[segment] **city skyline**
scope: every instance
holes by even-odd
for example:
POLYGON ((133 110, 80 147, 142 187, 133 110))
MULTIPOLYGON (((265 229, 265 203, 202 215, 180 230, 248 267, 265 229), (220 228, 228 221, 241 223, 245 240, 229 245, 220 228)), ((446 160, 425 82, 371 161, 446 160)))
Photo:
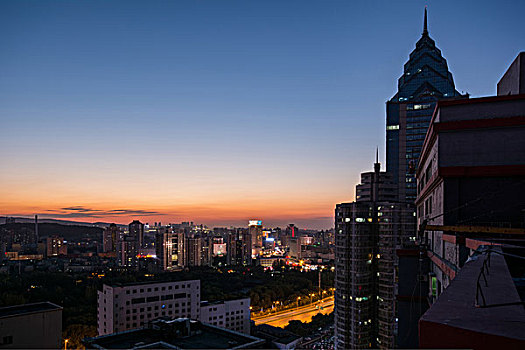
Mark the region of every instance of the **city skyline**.
POLYGON ((0 44, 7 49, 1 59, 0 110, 3 127, 0 146, 4 154, 0 193, 0 215, 45 217, 82 221, 105 221, 126 224, 135 219, 150 223, 192 221, 212 226, 247 226, 248 219, 261 218, 265 226, 285 226, 292 222, 301 228, 332 228, 334 203, 352 201, 360 173, 368 168, 378 146, 384 171, 385 102, 395 94, 397 81, 422 29, 424 4, 429 4, 428 30, 447 59, 458 90, 476 97, 494 94, 496 83, 524 43, 525 33, 519 22, 525 6, 520 2, 476 3, 430 2, 349 4, 340 2, 298 2, 251 4, 231 1, 228 6, 208 2, 152 3, 126 2, 46 2, 2 3, 0 44))

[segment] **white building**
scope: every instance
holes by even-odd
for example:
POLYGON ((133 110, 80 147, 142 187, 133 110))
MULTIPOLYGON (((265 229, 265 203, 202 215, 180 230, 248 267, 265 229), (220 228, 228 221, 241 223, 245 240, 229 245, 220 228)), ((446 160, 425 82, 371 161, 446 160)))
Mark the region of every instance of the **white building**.
POLYGON ((200 321, 217 326, 247 334, 250 334, 250 321, 251 317, 250 310, 250 298, 246 298, 229 301, 225 301, 214 303, 201 302, 200 321))
POLYGON ((103 291, 98 291, 98 335, 104 335, 142 327, 148 321, 165 316, 173 318, 185 317, 198 320, 200 308, 200 281, 195 279, 190 281, 149 283, 145 284, 118 284, 111 286, 103 284, 103 291))
POLYGON ((189 318, 225 328, 248 334, 250 333, 250 298, 210 304, 205 303, 201 305, 200 296, 200 280, 191 280, 189 281, 128 284, 103 285, 102 291, 98 291, 98 335, 104 335, 139 328, 143 326, 149 321, 162 317, 177 318, 189 318))

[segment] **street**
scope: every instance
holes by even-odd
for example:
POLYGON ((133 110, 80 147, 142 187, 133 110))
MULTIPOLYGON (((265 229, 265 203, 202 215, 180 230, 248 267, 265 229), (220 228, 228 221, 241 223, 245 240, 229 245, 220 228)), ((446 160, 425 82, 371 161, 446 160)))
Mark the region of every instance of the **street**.
POLYGON ((320 306, 324 309, 320 310, 315 306, 319 307, 319 302, 302 306, 298 308, 291 309, 268 315, 261 317, 252 317, 252 319, 256 325, 265 324, 283 328, 292 320, 298 320, 302 322, 310 322, 313 316, 319 313, 328 314, 332 312, 334 308, 334 301, 332 296, 324 299, 320 302, 320 306))

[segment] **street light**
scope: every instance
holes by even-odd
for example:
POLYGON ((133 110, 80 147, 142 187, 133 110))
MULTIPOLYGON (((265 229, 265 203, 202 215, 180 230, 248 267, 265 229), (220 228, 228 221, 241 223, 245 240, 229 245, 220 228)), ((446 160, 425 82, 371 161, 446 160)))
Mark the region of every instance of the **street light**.
POLYGON ((301 299, 300 295, 298 298, 297 296, 297 307, 299 307, 299 300, 301 299))
POLYGON ((64 347, 65 345, 64 350, 67 350, 67 344, 69 340, 70 339, 65 339, 64 342, 64 347))

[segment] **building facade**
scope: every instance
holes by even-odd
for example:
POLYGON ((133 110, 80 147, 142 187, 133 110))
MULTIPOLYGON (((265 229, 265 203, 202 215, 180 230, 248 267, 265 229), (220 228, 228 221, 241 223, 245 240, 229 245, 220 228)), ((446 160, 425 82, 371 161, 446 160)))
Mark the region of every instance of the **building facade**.
POLYGON ((163 282, 143 284, 125 284, 112 286, 104 284, 102 290, 98 292, 98 307, 97 311, 98 321, 98 335, 104 335, 139 328, 149 321, 165 316, 173 318, 187 317, 193 319, 199 319, 200 305, 200 280, 195 280, 178 282, 163 282))
POLYGON ((62 333, 62 307, 48 302, 41 302, 0 308, 0 349, 57 349, 61 347, 62 333))
MULTIPOLYGON (((361 174, 361 181, 356 187, 356 202, 365 201, 371 201, 374 190, 378 191, 378 196, 384 200, 391 201, 396 201, 398 197, 397 184, 394 182, 392 174, 385 172, 380 172, 380 176, 377 178, 375 172, 365 172, 361 174), (376 188, 371 187, 373 183, 376 188)), ((377 151, 376 153, 376 163, 379 163, 377 151)))
POLYGON ((65 239, 56 235, 55 235, 46 238, 46 256, 49 257, 66 256, 67 254, 67 242, 63 240, 65 239))
POLYGON ((429 268, 422 271, 428 275, 429 285, 428 301, 431 305, 418 322, 419 348, 525 348, 525 289, 520 282, 523 272, 525 228, 525 94, 520 89, 525 69, 522 61, 524 54, 520 53, 498 84, 498 96, 455 101, 441 101, 437 104, 419 161, 420 166, 417 172, 418 187, 417 214, 420 231, 419 238, 421 249, 429 259, 429 268))
POLYGON ((142 327, 152 320, 164 317, 169 319, 184 318, 201 321, 218 327, 225 328, 250 335, 250 299, 248 298, 213 303, 201 302, 200 280, 191 280, 189 281, 145 283, 141 284, 119 284, 111 286, 104 284, 102 290, 98 292, 98 334, 103 335, 135 329, 142 327))
POLYGON ((249 234, 251 237, 251 253, 253 259, 255 257, 261 252, 263 243, 262 240, 262 221, 258 220, 250 220, 249 223, 248 230, 249 234))
POLYGON ((112 252, 116 252, 118 242, 122 233, 121 231, 116 224, 113 223, 104 229, 103 234, 103 252, 107 253, 112 252))
MULTIPOLYGON (((438 225, 464 225, 518 227, 524 224, 525 197, 525 122, 525 94, 479 98, 467 100, 439 102, 434 115, 423 149, 417 174, 419 194, 416 203, 419 224, 438 225)), ((423 238, 428 246, 432 272, 437 280, 437 294, 434 299, 449 285, 464 264, 471 252, 467 246, 459 247, 450 236, 441 231, 426 229, 423 238)))
POLYGON ((186 266, 186 257, 184 232, 167 227, 163 227, 156 235, 156 254, 161 268, 166 271, 179 270, 186 266))
POLYGON ((128 228, 129 230, 128 235, 132 237, 137 240, 139 245, 138 248, 144 248, 144 224, 137 220, 135 220, 129 224, 128 228))
POLYGON ((250 315, 250 299, 248 298, 214 303, 201 302, 200 321, 220 327, 240 332, 246 334, 250 334, 250 317, 246 315, 250 315))
POLYGON ((118 241, 117 246, 117 259, 119 266, 129 267, 134 268, 138 267, 139 244, 135 237, 127 235, 122 235, 118 241))
POLYGON ((398 81, 398 92, 387 102, 386 111, 386 138, 387 172, 392 174, 393 180, 398 186, 398 200, 411 203, 415 202, 417 191, 416 186, 415 173, 424 139, 437 101, 444 99, 450 99, 467 98, 456 91, 452 75, 448 70, 447 62, 429 35, 427 27, 427 13, 425 8, 423 33, 416 45, 415 50, 411 52, 409 60, 404 66, 404 72, 398 81))

